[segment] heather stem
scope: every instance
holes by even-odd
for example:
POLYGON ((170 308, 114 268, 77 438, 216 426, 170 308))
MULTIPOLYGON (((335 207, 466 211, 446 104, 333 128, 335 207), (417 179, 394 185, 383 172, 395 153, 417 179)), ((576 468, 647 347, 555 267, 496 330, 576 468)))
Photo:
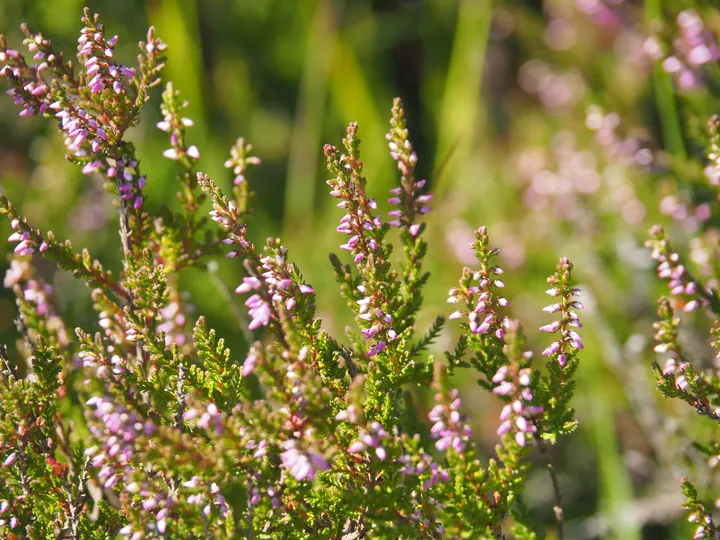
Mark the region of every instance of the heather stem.
POLYGON ((18 455, 20 459, 20 482, 22 486, 24 496, 28 499, 31 495, 31 491, 29 481, 27 474, 27 464, 26 443, 25 439, 20 441, 20 446, 18 450, 18 455))
POLYGON ((0 360, 2 360, 3 367, 3 371, 5 371, 7 377, 17 378, 17 368, 10 361, 7 351, 7 346, 3 344, 4 345, 0 345, 0 360))
POLYGON ((185 377, 185 369, 183 364, 181 361, 178 365, 178 372, 176 386, 177 411, 175 417, 175 427, 182 432, 184 429, 184 417, 186 406, 186 393, 184 389, 185 377))
POLYGON ((78 540, 82 538, 79 528, 83 509, 85 506, 87 497, 84 495, 85 484, 87 480, 87 467, 89 463, 89 458, 86 458, 81 475, 79 477, 78 494, 75 498, 72 493, 72 489, 67 477, 64 478, 64 488, 67 499, 70 524, 69 525, 71 538, 78 540))
POLYGON ((545 462, 552 483, 555 502, 553 509, 555 515, 557 535, 558 540, 563 540, 564 536, 564 519, 562 503, 562 495, 557 474, 552 463, 550 453, 544 440, 536 434, 535 439, 538 445, 539 450, 545 462))
MULTIPOLYGON (((125 268, 128 268, 129 260, 132 257, 129 222, 129 213, 127 203, 121 196, 119 205, 120 215, 120 233, 125 261, 125 268)), ((142 340, 138 340, 135 345, 136 347, 136 357, 139 365, 144 366, 144 360, 142 344, 142 340)), ((129 308, 134 311, 135 307, 132 291, 128 289, 127 294, 127 299, 129 308)))
POLYGON ((123 253, 127 263, 128 258, 131 256, 131 245, 128 210, 126 201, 121 198, 120 201, 120 233, 123 250, 123 253))

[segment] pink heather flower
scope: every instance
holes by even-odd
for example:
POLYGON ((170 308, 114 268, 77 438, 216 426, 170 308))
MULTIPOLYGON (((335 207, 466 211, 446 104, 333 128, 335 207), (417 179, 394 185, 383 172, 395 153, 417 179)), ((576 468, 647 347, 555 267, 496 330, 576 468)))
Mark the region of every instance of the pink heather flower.
POLYGON ((313 481, 318 471, 328 469, 329 465, 320 454, 311 450, 307 452, 298 451, 296 440, 289 440, 282 443, 282 447, 286 450, 280 454, 283 465, 297 481, 301 481, 306 480, 313 481))
POLYGON ((678 37, 674 40, 672 54, 663 59, 665 54, 656 38, 651 38, 646 41, 645 48, 647 53, 655 60, 662 60, 661 66, 665 72, 673 75, 680 89, 690 89, 701 86, 704 76, 701 68, 705 65, 717 62, 720 58, 720 51, 712 32, 705 25, 697 13, 691 10, 684 10, 677 15, 678 37))
POLYGON ((136 482, 132 482, 125 487, 125 491, 132 494, 138 493, 140 490, 140 486, 141 485, 136 482))
POLYGON ((248 327, 250 330, 254 330, 262 326, 268 326, 272 314, 269 305, 255 295, 258 299, 254 302, 249 304, 246 301, 246 305, 250 308, 249 313, 252 319, 248 327))
POLYGON ((391 126, 390 132, 386 135, 391 157, 396 163, 401 175, 400 186, 390 190, 392 196, 387 200, 391 204, 399 207, 389 212, 389 216, 393 218, 389 223, 392 227, 406 227, 412 236, 416 237, 420 231, 420 225, 415 222, 417 216, 426 213, 432 209, 425 205, 432 200, 432 195, 421 194, 421 189, 427 184, 425 180, 416 181, 414 175, 417 157, 408 138, 408 133, 400 100, 396 99, 393 104, 391 126))
POLYGON ((242 368, 242 376, 247 377, 253 370, 256 364, 257 360, 257 353, 252 348, 250 352, 244 362, 242 368))
POLYGON ((353 454, 361 452, 365 450, 366 446, 363 442, 359 441, 355 441, 348 449, 348 452, 353 454))
POLYGON ((183 487, 190 489, 193 489, 197 487, 199 483, 199 479, 197 476, 193 476, 190 481, 187 481, 183 483, 183 487))
POLYGON ((241 294, 260 289, 263 283, 257 278, 252 276, 250 277, 244 277, 241 285, 236 288, 235 293, 241 294))
POLYGON ((3 463, 3 466, 6 467, 12 466, 16 461, 17 459, 17 454, 16 452, 12 452, 11 454, 7 456, 3 463))
POLYGON ((505 365, 499 368, 496 373, 492 378, 492 382, 498 383, 504 381, 506 376, 508 372, 508 367, 509 366, 505 365))
POLYGON ((347 451, 352 454, 358 453, 364 451, 367 447, 375 448, 375 454, 380 460, 384 460, 387 456, 386 450, 382 445, 382 441, 387 437, 387 433, 379 422, 372 422, 369 430, 365 429, 361 429, 359 433, 359 440, 355 441, 348 449, 347 451))
POLYGON ((542 355, 547 356, 551 356, 558 352, 560 349, 561 344, 557 341, 555 341, 542 352, 542 355))
POLYGON ((504 420, 501 424, 497 431, 497 435, 501 437, 505 434, 509 432, 511 430, 512 424, 509 420, 504 420))
POLYGON ((196 160, 200 158, 200 154, 198 149, 195 145, 191 145, 186 151, 187 155, 196 160))
POLYGON ((253 453, 253 457, 259 459, 267 455, 267 448, 268 444, 266 439, 262 439, 264 440, 261 440, 256 451, 253 453))
POLYGON ((551 333, 553 333, 557 331, 560 327, 560 323, 557 321, 555 321, 551 323, 540 327, 540 331, 551 333))
POLYGON ((516 387, 511 383, 506 381, 502 381, 498 386, 493 389, 493 393, 500 395, 508 395, 514 391, 516 387))
POLYGON ((335 420, 340 421, 348 421, 352 423, 358 423, 358 413, 357 408, 353 405, 349 405, 346 409, 341 411, 335 416, 335 420))

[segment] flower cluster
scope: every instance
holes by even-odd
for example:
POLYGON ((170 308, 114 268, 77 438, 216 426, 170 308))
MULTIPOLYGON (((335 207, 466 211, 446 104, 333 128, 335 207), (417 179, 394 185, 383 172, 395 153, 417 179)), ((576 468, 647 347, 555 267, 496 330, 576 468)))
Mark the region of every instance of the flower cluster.
POLYGON ((135 414, 105 398, 96 396, 89 399, 86 404, 94 409, 93 416, 102 423, 92 423, 90 427, 96 440, 103 442, 99 448, 94 447, 87 450, 86 454, 92 458, 91 464, 95 467, 99 467, 98 478, 104 482, 104 487, 109 488, 121 481, 124 475, 132 475, 132 464, 136 451, 136 445, 141 436, 150 436, 155 432, 156 426, 149 420, 144 421, 135 414))
POLYGON ((167 345, 176 344, 180 346, 187 344, 187 336, 185 330, 187 319, 186 312, 192 312, 192 307, 182 303, 181 299, 177 298, 159 311, 159 317, 160 323, 155 330, 159 333, 162 332, 165 337, 165 341, 167 345))
POLYGON ((17 50, 8 48, 4 38, 0 40, 0 60, 4 65, 0 72, 1 76, 7 77, 11 87, 6 93, 12 96, 15 104, 23 107, 20 116, 29 116, 47 112, 51 102, 48 95, 50 90, 49 86, 42 74, 48 69, 62 73, 66 72, 62 57, 58 57, 52 48, 51 43, 40 34, 32 34, 24 24, 22 28, 26 36, 24 43, 33 56, 33 60, 38 64, 28 65, 23 55, 17 50))
POLYGON ((542 309, 549 313, 560 313, 560 319, 540 327, 541 331, 553 334, 559 332, 559 338, 553 342, 543 351, 543 355, 556 358, 561 367, 565 366, 568 360, 568 355, 584 347, 582 339, 573 328, 581 328, 582 324, 576 311, 584 308, 580 301, 572 299, 580 294, 579 289, 568 287, 569 273, 571 266, 567 259, 562 259, 557 274, 548 278, 548 283, 552 286, 546 291, 546 295, 558 300, 542 309))
POLYGON ((288 311, 292 311, 303 295, 314 293, 314 289, 309 284, 303 283, 298 285, 293 280, 294 270, 293 266, 286 263, 287 250, 276 241, 270 240, 266 250, 267 254, 259 259, 262 280, 254 276, 243 278, 243 283, 236 288, 236 293, 240 294, 254 292, 244 303, 248 307, 251 320, 248 329, 253 330, 261 326, 267 326, 274 315, 273 303, 282 307, 288 311))
POLYGON ((311 449, 299 449, 297 440, 291 439, 282 444, 283 451, 281 454, 282 464, 297 481, 307 480, 313 481, 319 471, 329 470, 330 466, 320 453, 311 449))
POLYGON ((387 456, 387 452, 381 442, 387 437, 387 433, 379 422, 372 422, 370 426, 370 430, 361 429, 357 441, 351 444, 348 450, 349 453, 354 454, 364 451, 369 448, 373 448, 376 455, 381 461, 385 460, 387 456))
POLYGON ((705 176, 712 186, 716 186, 720 185, 720 117, 713 115, 708 122, 708 129, 710 137, 708 150, 706 154, 709 163, 704 169, 705 176))
POLYGON ((260 159, 250 154, 253 148, 251 144, 246 143, 245 138, 239 138, 235 145, 231 150, 231 158, 224 163, 225 167, 233 170, 233 173, 236 175, 233 181, 236 186, 241 184, 247 181, 246 175, 249 166, 256 166, 260 165, 260 159))
POLYGON ((398 458, 399 463, 403 465, 401 471, 402 475, 419 477, 423 480, 422 485, 422 490, 428 490, 440 482, 448 482, 450 479, 448 472, 442 467, 428 454, 423 452, 419 454, 405 454, 398 458))
POLYGON ((711 306, 711 302, 715 297, 711 291, 705 291, 701 285, 696 281, 682 262, 678 253, 672 250, 661 226, 654 226, 650 231, 651 239, 646 242, 646 246, 652 250, 651 255, 654 260, 658 262, 657 273, 660 279, 667 280, 671 295, 677 297, 683 296, 688 297, 682 308, 684 312, 692 312, 704 307, 711 306))
POLYGON ((655 331, 654 339, 657 343, 653 350, 658 353, 663 354, 669 353, 662 370, 664 375, 676 375, 675 384, 679 389, 687 390, 687 381, 683 373, 688 364, 684 357, 678 339, 678 328, 680 321, 673 313, 669 302, 666 298, 660 300, 659 306, 659 310, 662 320, 652 324, 655 331))
POLYGON ((157 123, 157 128, 170 134, 171 147, 163 152, 163 156, 172 160, 188 160, 190 166, 200 159, 200 154, 198 148, 194 145, 186 146, 185 139, 185 128, 194 126, 194 122, 189 118, 181 116, 181 111, 188 106, 188 102, 179 100, 179 93, 174 90, 172 84, 169 82, 164 95, 164 101, 161 110, 163 116, 163 120, 157 123))
POLYGON ((186 421, 192 422, 197 427, 204 430, 211 430, 217 437, 223 434, 223 423, 220 412, 215 404, 211 403, 206 406, 205 411, 201 411, 195 408, 191 408, 185 411, 183 418, 186 421))
POLYGON ((62 54, 55 52, 49 40, 23 26, 26 37, 24 43, 37 63, 30 66, 19 52, 7 48, 4 36, 0 41, 0 74, 6 78, 16 104, 23 107, 22 116, 40 114, 58 117, 70 161, 83 166, 84 174, 99 171, 120 195, 123 248, 128 256, 132 248, 133 236, 131 221, 139 229, 144 218, 142 211, 145 178, 140 172, 133 146, 122 139, 125 131, 137 123, 139 112, 149 98, 149 89, 160 82, 157 76, 163 67, 162 53, 167 46, 155 37, 153 28, 148 31, 147 42, 140 42, 141 51, 138 68, 130 68, 115 61, 115 47, 119 37, 108 38, 98 16, 86 9, 82 21, 84 26, 79 39, 77 57, 80 69, 76 74, 71 62, 65 62, 62 54))
POLYGON ((443 452, 451 448, 458 453, 462 453, 465 449, 472 436, 472 430, 469 425, 462 422, 461 414, 459 410, 462 404, 457 389, 453 389, 449 395, 450 402, 448 404, 441 393, 435 395, 436 404, 428 415, 429 420, 434 423, 431 429, 432 437, 438 439, 434 445, 439 451, 443 452))
POLYGON ((341 219, 337 231, 350 237, 340 248, 352 254, 354 262, 358 264, 366 260, 368 265, 383 254, 378 251, 384 233, 382 227, 382 220, 380 216, 374 216, 372 211, 377 210, 377 204, 375 200, 366 196, 364 187, 365 179, 361 177, 361 165, 353 154, 357 151, 359 141, 356 136, 357 130, 357 124, 350 124, 345 142, 349 154, 340 154, 338 150, 332 147, 326 146, 325 151, 329 163, 337 169, 338 177, 326 181, 332 189, 330 195, 341 200, 336 207, 343 209, 346 213, 341 219))
POLYGON ((644 47, 647 54, 655 61, 662 61, 662 67, 664 71, 672 75, 681 89, 687 90, 702 86, 703 77, 701 67, 720 61, 720 51, 713 33, 706 27, 698 14, 691 10, 684 10, 677 15, 677 26, 680 34, 673 41, 673 50, 671 54, 664 53, 662 45, 656 37, 650 37, 645 43, 644 47))
POLYGON ((115 180, 121 199, 130 203, 135 210, 139 210, 142 206, 144 199, 142 191, 146 183, 146 177, 140 174, 138 161, 130 158, 120 158, 115 160, 113 165, 104 166, 101 161, 93 161, 89 163, 83 168, 83 172, 87 174, 96 170, 101 170, 106 177, 115 180))
POLYGON ((92 93, 100 93, 106 88, 112 88, 115 94, 123 93, 124 86, 121 77, 134 77, 135 73, 131 68, 115 63, 114 58, 114 49, 119 39, 117 35, 107 39, 102 25, 97 24, 97 19, 91 21, 88 17, 86 27, 82 29, 80 38, 78 40, 78 59, 83 65, 85 69, 85 76, 91 78, 87 83, 92 93))
POLYGON ((373 213, 378 208, 375 199, 367 196, 365 189, 366 180, 362 175, 362 163, 359 159, 359 139, 357 135, 357 124, 352 123, 348 128, 344 143, 346 154, 329 145, 325 146, 328 168, 335 177, 326 182, 332 189, 330 194, 341 201, 336 205, 345 212, 336 230, 350 238, 339 248, 350 252, 359 272, 365 279, 355 287, 355 303, 354 308, 363 327, 362 335, 374 341, 366 353, 366 357, 373 357, 383 352, 389 342, 395 340, 397 333, 394 327, 395 322, 391 312, 398 299, 391 297, 390 281, 396 278, 390 269, 387 247, 383 241, 388 228, 380 216, 373 213))
POLYGON ((587 108, 585 121, 585 125, 594 133, 596 142, 606 151, 609 158, 619 162, 637 166, 647 170, 656 159, 652 151, 643 140, 640 134, 633 136, 623 137, 617 133, 620 122, 620 116, 616 113, 605 113, 599 105, 592 105, 587 108))
MULTIPOLYGON (((252 486, 250 492, 250 497, 248 502, 250 506, 256 506, 263 500, 263 491, 259 485, 260 479, 260 474, 256 473, 253 477, 252 486)), ((264 490, 264 493, 270 501, 270 505, 275 509, 280 505, 278 490, 274 487, 269 487, 264 490)))
POLYGON ((236 203, 242 212, 247 212, 251 194, 246 176, 250 166, 258 166, 261 162, 259 158, 251 154, 253 148, 251 144, 247 143, 244 138, 240 137, 231 149, 231 157, 224 164, 225 168, 232 169, 234 175, 233 184, 233 192, 236 203))
POLYGON ((389 213, 391 226, 407 228, 412 236, 417 236, 420 231, 420 224, 415 223, 416 216, 428 213, 432 209, 427 205, 432 199, 432 195, 420 193, 426 184, 426 180, 415 181, 414 172, 417 161, 417 156, 408 137, 408 132, 400 100, 396 99, 393 104, 391 126, 391 130, 386 136, 392 159, 396 162, 401 175, 400 186, 390 190, 392 195, 388 202, 399 207, 389 213))
POLYGON ((511 401, 503 407, 500 416, 501 425, 496 433, 501 437, 507 433, 514 433, 514 438, 517 444, 521 447, 525 446, 527 438, 538 431, 534 423, 534 419, 543 412, 543 408, 532 404, 533 400, 533 394, 531 389, 532 373, 530 368, 519 369, 512 369, 512 366, 505 365, 500 368, 491 380, 498 385, 492 390, 497 395, 505 397, 511 401))
POLYGON ((31 268, 29 263, 24 260, 13 259, 10 263, 10 266, 5 275, 3 285, 6 288, 11 288, 20 283, 30 275, 31 268))
POLYGON ((475 233, 475 242, 470 246, 476 253, 481 266, 480 270, 474 272, 466 268, 460 281, 460 287, 451 289, 449 293, 448 302, 453 304, 460 303, 465 304, 465 310, 456 310, 448 318, 453 319, 468 318, 468 325, 472 334, 494 334, 497 339, 502 340, 504 336, 504 331, 503 327, 504 319, 499 313, 499 308, 509 306, 508 300, 500 295, 496 290, 505 288, 504 282, 499 278, 504 272, 499 266, 491 265, 490 260, 499 253, 498 248, 489 248, 489 238, 485 227, 480 227, 475 233))
POLYGON ((43 334, 50 338, 54 345, 63 348, 67 347, 69 343, 66 327, 64 321, 58 314, 54 298, 54 290, 51 285, 40 280, 35 277, 31 266, 26 260, 13 260, 4 278, 3 285, 7 288, 14 288, 17 295, 17 303, 20 313, 22 324, 29 338, 34 339, 43 334))
MULTIPOLYGON (((14 253, 21 256, 26 255, 30 255, 34 253, 36 248, 32 241, 32 235, 30 230, 25 229, 25 230, 14 232, 8 238, 8 242, 18 242, 14 249, 14 253)), ((37 249, 41 253, 45 251, 48 247, 46 242, 41 241, 37 249)), ((14 219, 11 223, 12 229, 17 229, 21 223, 19 219, 14 219)))

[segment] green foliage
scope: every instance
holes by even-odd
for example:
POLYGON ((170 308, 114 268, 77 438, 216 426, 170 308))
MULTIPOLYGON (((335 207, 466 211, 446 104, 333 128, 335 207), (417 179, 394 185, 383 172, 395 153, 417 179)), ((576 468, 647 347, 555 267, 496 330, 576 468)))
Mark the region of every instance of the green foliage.
MULTIPOLYGON (((233 407, 247 397, 239 364, 231 362, 231 351, 225 347, 225 340, 217 337, 215 330, 207 329, 205 317, 200 317, 196 323, 193 332, 194 346, 201 363, 189 366, 188 375, 188 380, 193 387, 202 392, 205 400, 216 404, 221 411, 229 413, 233 407)), ((250 354, 259 354, 252 350, 250 354)))

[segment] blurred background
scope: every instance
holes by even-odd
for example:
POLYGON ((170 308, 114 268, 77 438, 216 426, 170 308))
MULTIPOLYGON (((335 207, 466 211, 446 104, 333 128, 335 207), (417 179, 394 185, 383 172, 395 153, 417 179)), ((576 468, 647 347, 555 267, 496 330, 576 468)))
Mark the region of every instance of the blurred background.
MULTIPOLYGON (((674 28, 676 13, 694 3, 682 0, 662 11, 656 1, 590 0, 345 0, 98 0, 89 3, 112 34, 120 34, 116 57, 129 65, 150 24, 168 45, 166 76, 189 102, 188 116, 196 121, 187 138, 201 150, 200 168, 228 188, 233 178, 222 166, 236 137, 245 136, 264 163, 249 176, 257 197, 249 235, 261 244, 267 236, 280 236, 316 292, 324 326, 340 338, 350 317, 338 295, 327 254, 344 241, 334 230, 341 215, 327 191, 322 144, 339 144, 348 121, 359 121, 368 190, 382 203, 398 178, 385 141, 393 96, 404 100, 412 140, 419 155, 418 175, 428 180, 436 199, 428 223, 430 281, 419 326, 424 329, 439 311, 448 314, 447 291, 474 260, 468 246, 474 228, 487 224, 493 244, 500 248, 511 314, 524 322, 532 349, 539 353, 550 340, 533 329, 550 321, 543 311, 545 281, 562 255, 573 260, 586 307, 583 352, 575 405, 581 428, 554 450, 565 502, 568 538, 683 538, 692 536, 681 510, 680 477, 690 473, 709 494, 715 483, 688 437, 708 438, 715 426, 660 396, 650 370, 655 300, 662 290, 644 243, 649 226, 660 221, 683 240, 702 226, 706 216, 682 215, 683 193, 676 180, 679 162, 687 178, 701 178, 701 169, 679 135, 677 112, 682 102, 683 130, 701 130, 713 105, 710 83, 685 89, 681 103, 670 76, 656 70, 645 39, 674 28)), ((65 161, 62 141, 53 124, 40 118, 21 119, 9 98, 0 100, 0 186, 34 225, 87 248, 109 268, 120 269, 120 245, 112 202, 99 181, 65 161)), ((181 284, 198 314, 205 314, 241 360, 247 347, 238 328, 236 288, 242 265, 221 259, 215 273, 184 272, 181 284)), ((0 31, 20 49, 19 23, 25 21, 71 57, 76 48, 83 0, 3 0, 0 4, 0 31)), ((160 118, 158 89, 140 127, 131 132, 148 179, 149 210, 175 205, 175 164, 161 157, 168 137, 153 126, 160 118)), ((499 404, 464 373, 458 380, 479 443, 490 455, 497 439, 499 404)), ((89 291, 67 274, 42 265, 39 272, 59 290, 60 311, 75 325, 91 330, 89 291)), ((552 535, 552 493, 549 478, 539 462, 531 476, 526 502, 552 535)), ((0 342, 15 343, 15 307, 10 290, 0 290, 0 342)), ((436 357, 455 342, 452 323, 431 350, 436 357)), ((0 246, 0 274, 5 272, 10 245, 0 246)), ((718 27, 717 14, 705 13, 706 25, 718 27)), ((9 236, 9 224, 0 221, 0 233, 9 236)), ((699 343, 699 355, 713 355, 699 343)))

